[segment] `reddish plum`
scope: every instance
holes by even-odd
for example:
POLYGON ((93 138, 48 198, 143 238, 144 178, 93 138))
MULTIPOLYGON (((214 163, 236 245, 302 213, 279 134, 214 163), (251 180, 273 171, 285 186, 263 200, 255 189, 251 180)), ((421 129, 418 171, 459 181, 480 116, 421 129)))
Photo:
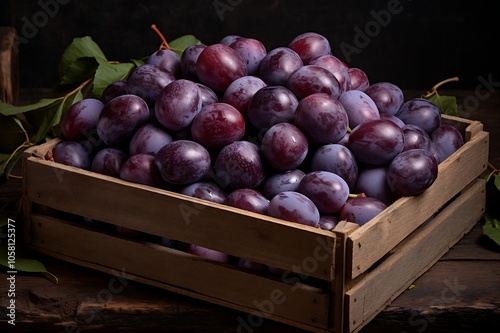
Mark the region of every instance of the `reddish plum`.
POLYGON ((297 36, 289 43, 288 47, 295 51, 301 58, 304 64, 309 64, 311 60, 320 56, 329 55, 331 54, 331 47, 329 42, 327 38, 319 33, 313 32, 307 32, 301 34, 297 36))
POLYGON ((309 95, 316 93, 324 93, 330 95, 337 100, 341 93, 341 88, 339 83, 335 76, 326 69, 322 67, 313 65, 305 65, 293 72, 289 77, 287 81, 286 86, 296 95, 299 100, 309 95))
POLYGON ((199 114, 195 117, 191 126, 191 132, 193 140, 201 144, 206 148, 210 150, 218 150, 231 143, 240 140, 245 133, 245 121, 242 114, 235 108, 228 103, 217 102, 204 107, 199 114))
POLYGON ((218 43, 219 44, 212 44, 204 48, 198 57, 196 64, 196 72, 199 79, 202 83, 217 91, 222 92, 235 80, 240 77, 248 75, 247 69, 241 58, 235 50, 226 45, 218 43))
POLYGON ((289 123, 278 123, 270 128, 264 135, 262 142, 262 154, 267 163, 272 167, 278 170, 289 170, 297 168, 305 159, 307 155, 309 147, 307 138, 302 131, 294 125, 289 123))
POLYGON ((347 69, 347 70, 350 77, 351 85, 351 90, 355 90, 364 91, 370 84, 369 80, 367 75, 362 69, 354 67, 351 67, 347 69))

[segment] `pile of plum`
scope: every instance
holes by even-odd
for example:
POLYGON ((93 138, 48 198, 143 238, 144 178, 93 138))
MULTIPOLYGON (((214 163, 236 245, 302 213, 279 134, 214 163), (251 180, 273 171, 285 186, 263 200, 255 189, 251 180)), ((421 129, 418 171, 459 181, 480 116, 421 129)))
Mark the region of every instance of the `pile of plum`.
POLYGON ((66 112, 61 124, 63 139, 53 150, 54 161, 129 181, 159 188, 315 227, 331 230, 339 220, 346 220, 363 225, 400 197, 418 195, 431 186, 438 175, 438 165, 465 143, 462 135, 455 127, 443 124, 440 111, 436 105, 423 98, 405 100, 402 90, 395 84, 388 82, 371 83, 363 69, 348 66, 333 54, 328 40, 318 33, 308 32, 296 37, 285 46, 269 50, 258 40, 229 34, 215 44, 189 46, 180 56, 168 48, 153 52, 143 64, 133 69, 126 80, 110 83, 100 98, 85 98, 73 104, 66 112))

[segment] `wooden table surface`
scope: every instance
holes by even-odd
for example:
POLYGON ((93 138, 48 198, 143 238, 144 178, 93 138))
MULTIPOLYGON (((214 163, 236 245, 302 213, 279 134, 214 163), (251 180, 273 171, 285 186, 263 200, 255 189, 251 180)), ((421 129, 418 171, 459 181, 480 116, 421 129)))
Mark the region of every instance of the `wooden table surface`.
MULTIPOLYGON (((60 281, 56 284, 38 274, 18 273, 16 277, 16 326, 7 324, 7 274, 0 272, 0 332, 144 332, 304 332, 282 324, 266 320, 258 328, 246 329, 239 328, 238 318, 245 318, 246 314, 138 283, 121 279, 118 274, 113 276, 83 268, 35 253, 27 253, 29 257, 39 259, 60 281)), ((500 250, 482 235, 482 220, 440 260, 423 275, 414 282, 414 287, 405 291, 360 332, 366 333, 382 332, 497 332, 500 327, 500 250)), ((483 89, 479 95, 478 90, 440 92, 457 96, 458 104, 462 107, 463 117, 481 121, 486 131, 490 132, 490 163, 500 167, 500 92, 483 89)), ((21 180, 11 180, 0 186, 0 206, 14 202, 21 195, 21 180)), ((410 92, 407 96, 417 95, 410 92)))

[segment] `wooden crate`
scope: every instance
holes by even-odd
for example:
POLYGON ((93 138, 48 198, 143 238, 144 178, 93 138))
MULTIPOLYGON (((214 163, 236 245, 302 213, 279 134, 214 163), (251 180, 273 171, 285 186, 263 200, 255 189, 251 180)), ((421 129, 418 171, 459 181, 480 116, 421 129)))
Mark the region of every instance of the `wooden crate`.
POLYGON ((234 319, 242 326, 254 328, 262 323, 258 318, 264 317, 314 332, 353 332, 359 330, 431 266, 477 222, 483 214, 485 202, 484 182, 477 177, 485 170, 488 159, 488 136, 480 122, 445 116, 444 121, 459 128, 467 139, 465 145, 440 165, 437 181, 420 196, 401 198, 363 227, 343 221, 332 232, 281 220, 147 186, 132 183, 53 162, 45 158, 59 140, 54 140, 26 151, 23 158, 23 195, 26 244, 36 251, 80 265, 112 274, 121 271, 124 276, 137 281, 241 311, 246 314, 234 319), (141 231, 148 234, 200 245, 282 269, 283 275, 264 274, 208 260, 146 240, 131 239, 74 220, 75 215, 141 231))

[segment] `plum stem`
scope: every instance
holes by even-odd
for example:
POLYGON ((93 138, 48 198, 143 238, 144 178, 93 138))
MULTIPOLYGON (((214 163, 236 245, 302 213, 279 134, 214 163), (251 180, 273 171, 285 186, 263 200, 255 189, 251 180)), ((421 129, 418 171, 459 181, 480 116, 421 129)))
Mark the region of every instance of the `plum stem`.
POLYGON ((491 162, 488 162, 488 168, 495 174, 500 174, 500 170, 495 167, 491 162))
POLYGON ((432 87, 430 91, 427 91, 426 96, 425 94, 424 98, 427 98, 437 93, 437 89, 443 85, 450 82, 454 82, 459 81, 459 77, 452 77, 439 82, 432 87))
POLYGON ((365 197, 366 197, 366 194, 364 193, 352 193, 347 196, 350 198, 365 197))
POLYGON ((159 49, 161 50, 162 49, 170 50, 170 47, 166 40, 164 36, 160 31, 154 23, 153 25, 152 23, 151 28, 159 37, 162 42, 159 49))

